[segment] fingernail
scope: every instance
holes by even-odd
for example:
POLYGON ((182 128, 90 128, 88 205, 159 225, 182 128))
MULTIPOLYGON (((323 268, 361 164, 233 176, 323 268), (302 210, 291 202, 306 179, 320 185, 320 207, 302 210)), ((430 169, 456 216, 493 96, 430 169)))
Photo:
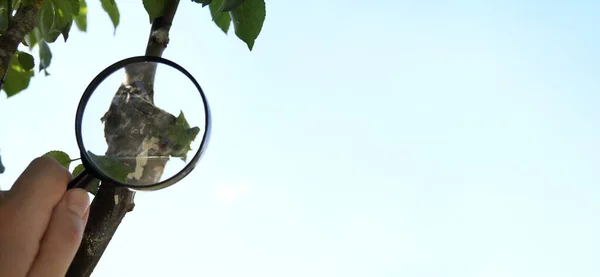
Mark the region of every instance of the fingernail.
POLYGON ((89 206, 89 197, 86 191, 82 189, 76 188, 78 189, 72 189, 68 191, 69 194, 67 200, 67 204, 69 209, 80 217, 83 218, 89 206))

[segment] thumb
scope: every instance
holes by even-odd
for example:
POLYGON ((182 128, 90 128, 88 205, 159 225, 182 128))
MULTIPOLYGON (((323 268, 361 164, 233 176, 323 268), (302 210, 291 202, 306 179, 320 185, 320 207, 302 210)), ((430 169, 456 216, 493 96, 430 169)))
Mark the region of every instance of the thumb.
POLYGON ((81 242, 84 229, 88 217, 89 197, 86 191, 82 189, 71 189, 66 192, 61 200, 54 210, 48 227, 40 244, 39 252, 32 266, 28 276, 33 277, 43 276, 56 277, 65 275, 81 242))

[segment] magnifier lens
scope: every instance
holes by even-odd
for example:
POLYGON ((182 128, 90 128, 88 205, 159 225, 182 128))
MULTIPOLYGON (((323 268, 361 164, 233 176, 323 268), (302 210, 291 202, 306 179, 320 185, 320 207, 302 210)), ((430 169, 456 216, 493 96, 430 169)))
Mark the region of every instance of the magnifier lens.
POLYGON ((81 136, 83 151, 89 163, 100 173, 109 178, 134 188, 144 188, 167 180, 184 170, 201 148, 207 119, 204 100, 195 82, 179 70, 169 65, 158 62, 145 62, 130 63, 115 71, 99 83, 89 98, 81 116, 81 136))

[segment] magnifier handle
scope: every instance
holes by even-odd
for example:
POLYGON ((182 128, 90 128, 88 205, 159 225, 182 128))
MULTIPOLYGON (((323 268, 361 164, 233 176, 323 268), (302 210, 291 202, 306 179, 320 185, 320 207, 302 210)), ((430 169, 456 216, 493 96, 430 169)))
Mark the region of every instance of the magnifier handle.
POLYGON ((70 182, 69 183, 67 187, 67 190, 75 188, 81 188, 85 189, 90 182, 95 178, 87 172, 89 171, 85 170, 85 169, 79 174, 70 182))

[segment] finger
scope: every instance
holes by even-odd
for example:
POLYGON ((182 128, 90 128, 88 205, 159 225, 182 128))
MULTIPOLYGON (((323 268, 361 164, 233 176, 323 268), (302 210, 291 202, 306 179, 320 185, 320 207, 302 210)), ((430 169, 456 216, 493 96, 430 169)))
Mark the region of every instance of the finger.
POLYGON ((23 226, 15 226, 24 233, 33 236, 29 238, 39 241, 44 234, 54 208, 63 196, 66 190, 67 184, 72 178, 71 174, 54 159, 47 157, 40 157, 31 162, 27 168, 17 180, 6 196, 6 200, 7 204, 17 211, 19 217, 18 221, 23 226))
POLYGON ((8 197, 17 201, 35 204, 35 209, 52 209, 62 197, 66 189, 68 183, 72 178, 70 172, 51 157, 40 157, 33 160, 26 169, 16 181, 12 188, 8 192, 8 197))
POLYGON ((50 220, 54 207, 60 200, 65 191, 67 184, 71 177, 69 173, 57 162, 50 158, 38 158, 31 162, 27 168, 17 180, 11 190, 3 193, 4 198, 0 206, 0 217, 3 221, 0 225, 0 268, 11 270, 7 276, 24 276, 30 268, 39 249, 39 245, 50 220))
POLYGON ((82 189, 73 189, 68 191, 53 212, 51 221, 41 243, 38 255, 34 261, 30 271, 27 277, 55 277, 64 276, 76 253, 81 241, 88 215, 89 197, 86 191, 82 189))

